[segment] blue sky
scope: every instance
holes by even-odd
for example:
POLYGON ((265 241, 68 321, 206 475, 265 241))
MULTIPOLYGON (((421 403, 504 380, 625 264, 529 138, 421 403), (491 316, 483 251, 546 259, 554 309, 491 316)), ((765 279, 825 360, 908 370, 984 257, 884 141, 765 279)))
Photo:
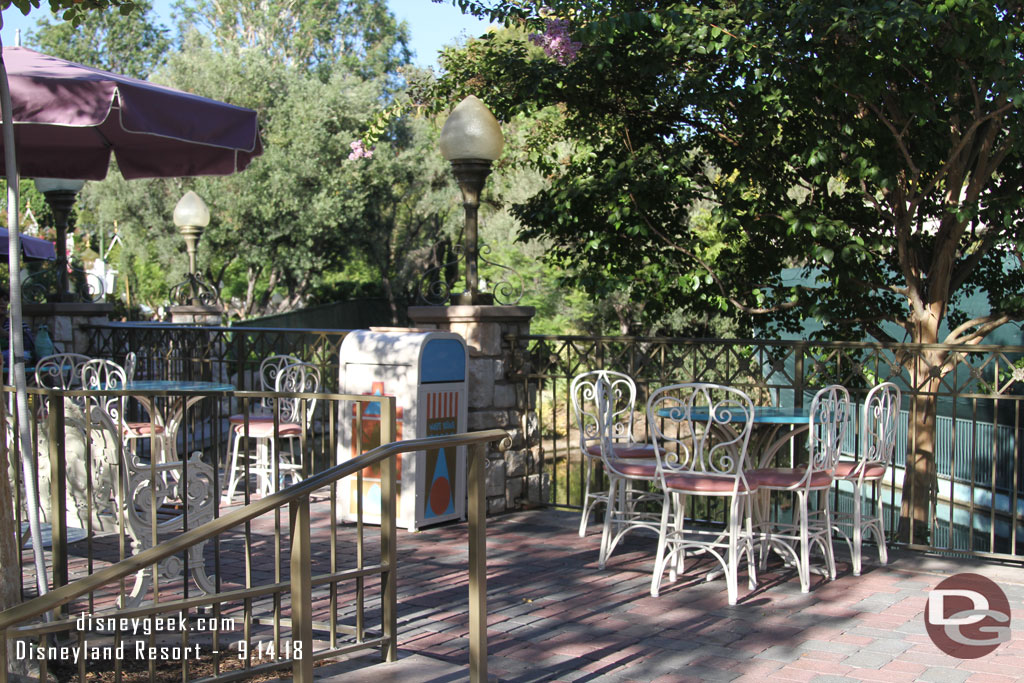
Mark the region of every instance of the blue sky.
MULTIPOLYGON (((441 3, 435 3, 430 0, 388 0, 388 5, 394 14, 408 23, 411 37, 411 47, 416 53, 414 60, 419 66, 431 66, 435 64, 437 51, 461 37, 480 34, 486 30, 488 23, 463 15, 447 0, 441 3)), ((26 17, 13 7, 3 12, 3 27, 0 34, 4 46, 14 45, 15 30, 20 28, 24 30, 35 26, 39 17, 46 15, 46 9, 35 10, 26 17)), ((171 0, 154 0, 154 8, 165 23, 169 25, 171 0)), ((45 8, 48 4, 43 0, 42 4, 45 8)))

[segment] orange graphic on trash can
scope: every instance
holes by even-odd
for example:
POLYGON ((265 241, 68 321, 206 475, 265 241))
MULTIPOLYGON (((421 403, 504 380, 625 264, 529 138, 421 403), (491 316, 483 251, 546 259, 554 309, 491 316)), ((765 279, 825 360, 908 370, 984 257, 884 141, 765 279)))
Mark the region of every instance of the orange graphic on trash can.
MULTIPOLYGON (((352 439, 351 446, 352 458, 381 445, 381 413, 380 402, 357 403, 352 406, 352 433, 362 437, 352 439)), ((381 511, 381 476, 379 464, 363 468, 362 476, 363 509, 365 514, 379 515, 381 511)), ((358 512, 358 481, 354 476, 351 480, 350 512, 354 514, 358 512)), ((402 456, 396 458, 396 490, 399 501, 401 496, 402 468, 402 456)), ((396 408, 396 440, 401 440, 403 412, 401 407, 396 408)), ((390 396, 384 392, 384 382, 374 382, 369 395, 390 396)))

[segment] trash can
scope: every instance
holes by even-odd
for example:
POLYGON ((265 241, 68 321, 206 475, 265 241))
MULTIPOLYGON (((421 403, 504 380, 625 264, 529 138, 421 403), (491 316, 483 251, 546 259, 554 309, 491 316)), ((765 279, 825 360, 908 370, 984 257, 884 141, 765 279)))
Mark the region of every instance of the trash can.
MULTIPOLYGON (((341 344, 339 386, 342 393, 389 396, 396 397, 397 440, 464 433, 467 427, 467 382, 468 354, 463 337, 451 332, 385 329, 355 330, 346 336, 341 344)), ((397 524, 410 530, 453 519, 465 519, 465 447, 405 453, 397 463, 397 524)), ((380 403, 364 407, 361 423, 358 419, 359 403, 348 402, 341 405, 341 435, 338 458, 339 463, 356 456, 360 443, 362 453, 380 445, 380 403)), ((380 467, 372 467, 363 471, 363 522, 379 524, 381 507, 380 467)), ((352 475, 340 485, 339 520, 356 521, 358 479, 352 475)))

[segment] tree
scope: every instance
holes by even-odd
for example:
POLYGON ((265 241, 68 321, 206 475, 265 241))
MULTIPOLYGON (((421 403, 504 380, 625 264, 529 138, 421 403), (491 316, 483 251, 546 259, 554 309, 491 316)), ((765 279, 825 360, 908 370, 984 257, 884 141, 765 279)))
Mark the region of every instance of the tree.
POLYGON ((223 177, 125 182, 116 177, 84 189, 83 202, 94 211, 89 218, 98 223, 117 224, 125 243, 121 266, 130 276, 137 292, 151 298, 150 305, 163 303, 170 286, 184 279, 183 243, 170 219, 175 203, 187 189, 194 189, 209 205, 212 219, 200 242, 200 266, 208 282, 222 285, 226 274, 242 273, 240 289, 227 282, 226 298, 239 296, 245 316, 265 311, 275 290, 284 293, 286 309, 304 302, 321 274, 340 268, 352 247, 344 236, 352 202, 346 186, 354 181, 345 162, 353 136, 375 101, 379 88, 339 69, 326 81, 253 50, 216 51, 200 35, 189 38, 182 52, 173 54, 158 75, 161 82, 202 95, 211 95, 259 111, 265 151, 244 173, 223 177), (155 261, 166 276, 148 284, 137 278, 137 265, 155 261))
MULTIPOLYGON (((239 301, 234 312, 245 317, 296 308, 329 291, 336 275, 352 263, 377 260, 378 248, 403 246, 384 258, 383 269, 392 273, 402 270, 408 250, 421 248, 426 209, 423 197, 433 191, 434 176, 411 151, 379 164, 349 162, 353 140, 381 101, 393 97, 393 73, 373 69, 392 67, 395 53, 404 54, 405 36, 396 23, 374 19, 384 3, 366 1, 334 9, 358 15, 330 19, 323 4, 281 2, 275 17, 291 11, 303 18, 296 30, 316 42, 318 21, 352 28, 356 36, 331 36, 332 42, 306 52, 297 33, 279 33, 275 23, 248 12, 243 4, 220 4, 232 29, 219 28, 205 35, 192 31, 154 78, 169 85, 258 110, 263 131, 264 153, 244 173, 222 178, 202 178, 186 183, 208 202, 213 220, 201 239, 200 264, 208 280, 221 286, 223 297, 239 301), (337 62, 319 61, 328 50, 355 43, 377 46, 371 52, 390 55, 375 62, 369 58, 354 71, 346 67, 352 54, 337 62), (236 31, 245 38, 241 43, 229 40, 236 31), (382 32, 389 24, 396 31, 389 37, 382 32), (373 20, 372 30, 362 24, 373 20)), ((178 183, 154 181, 144 190, 126 190, 117 180, 90 187, 84 192, 86 204, 95 207, 94 220, 109 223, 117 220, 125 238, 122 266, 137 293, 156 296, 183 277, 180 239, 169 224, 170 209, 185 187, 178 183), (138 266, 156 259, 165 275, 157 286, 148 286, 137 278, 138 266)), ((422 149, 427 131, 422 127, 401 125, 388 133, 409 151, 422 149)), ((219 18, 212 5, 200 5, 203 14, 210 23, 219 18)))
POLYGON ((376 152, 368 159, 352 158, 349 164, 366 167, 361 173, 362 187, 355 188, 360 208, 357 224, 366 228, 355 232, 357 249, 371 270, 373 279, 379 283, 389 307, 392 322, 397 324, 404 319, 406 306, 415 299, 421 279, 431 266, 431 248, 445 236, 451 237, 461 222, 461 206, 451 200, 454 183, 450 181, 450 169, 437 150, 437 127, 425 120, 402 121, 392 132, 392 144, 376 152))
MULTIPOLYGON (((542 135, 575 142, 572 153, 558 157, 539 152, 532 163, 551 177, 550 185, 513 209, 529 237, 542 235, 554 241, 551 257, 576 260, 580 282, 595 291, 649 272, 637 294, 659 309, 682 304, 730 312, 743 324, 796 331, 806 315, 827 323, 828 334, 836 338, 976 344, 998 326, 1024 317, 1020 223, 1024 206, 1024 147, 1020 106, 1024 103, 1024 11, 1020 2, 877 0, 832 3, 737 0, 715 3, 633 1, 525 3, 458 1, 463 9, 522 28, 522 38, 488 36, 448 55, 435 99, 455 102, 469 86, 502 118, 555 106, 563 116, 542 135), (972 290, 987 292, 990 312, 969 319, 960 302, 972 290), (806 276, 799 286, 782 278, 785 267, 801 268, 806 276)), ((915 382, 916 450, 904 482, 904 521, 915 520, 915 539, 923 538, 935 483, 933 391, 949 368, 946 352, 926 346, 921 353, 898 358, 915 382)))
POLYGON ((381 0, 330 0, 319 2, 304 0, 279 0, 269 3, 264 0, 199 0, 193 3, 180 0, 174 5, 182 17, 181 28, 192 27, 210 35, 218 48, 225 46, 259 49, 275 60, 307 70, 329 69, 336 65, 367 78, 393 72, 410 60, 404 23, 398 23, 381 0))
POLYGON ((141 0, 135 3, 136 10, 126 16, 110 7, 88 14, 77 27, 53 16, 37 20, 35 31, 30 31, 24 41, 27 46, 49 55, 145 80, 164 60, 170 45, 167 29, 156 22, 151 1, 141 0))

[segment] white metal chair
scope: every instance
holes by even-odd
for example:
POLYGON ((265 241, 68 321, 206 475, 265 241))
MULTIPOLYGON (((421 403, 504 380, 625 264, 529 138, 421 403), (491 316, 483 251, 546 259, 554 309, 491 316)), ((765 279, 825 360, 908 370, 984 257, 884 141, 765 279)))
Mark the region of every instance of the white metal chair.
POLYGON ((313 417, 318 399, 299 396, 299 394, 317 394, 321 385, 321 372, 314 364, 299 362, 282 366, 275 374, 274 393, 286 395, 271 398, 272 412, 269 419, 249 420, 233 426, 234 442, 229 469, 228 486, 222 499, 229 504, 239 483, 246 481, 247 474, 256 476, 259 493, 264 496, 274 492, 286 477, 294 482, 302 481, 301 442, 313 417), (288 443, 287 455, 278 448, 279 439, 288 443), (300 444, 299 456, 296 454, 295 445, 298 440, 300 444))
MULTIPOLYGON (((186 461, 178 460, 162 424, 154 424, 161 419, 155 411, 151 422, 127 423, 124 419, 125 395, 98 393, 89 397, 86 408, 92 423, 117 433, 120 428, 124 446, 122 450, 122 474, 125 494, 123 499, 128 531, 132 538, 133 554, 156 545, 162 533, 182 530, 186 516, 178 514, 160 520, 160 512, 169 500, 187 508, 190 525, 198 525, 212 517, 217 498, 213 468, 203 462, 199 451, 186 461), (132 441, 152 437, 150 459, 147 463, 129 445, 132 441), (182 482, 187 482, 188 499, 184 499, 182 482), (152 534, 154 516, 157 516, 156 537, 152 534)), ((114 361, 103 359, 92 359, 82 364, 79 370, 82 388, 99 392, 124 389, 129 379, 125 369, 114 361)), ((181 568, 174 565, 177 560, 161 563, 159 568, 144 568, 137 571, 135 584, 119 603, 123 606, 137 607, 146 597, 155 575, 172 576, 181 568)), ((203 568, 203 542, 188 548, 188 565, 198 586, 207 594, 215 591, 214 583, 203 568)))
POLYGON ((753 403, 747 394, 735 388, 707 383, 689 383, 663 387, 652 394, 647 405, 648 420, 656 453, 657 480, 665 495, 659 531, 658 546, 651 584, 651 595, 657 598, 666 568, 673 582, 681 572, 687 554, 706 553, 715 558, 725 572, 729 605, 736 604, 738 597, 738 570, 742 558, 746 556, 750 589, 756 585, 751 505, 757 486, 747 481, 745 467, 754 414, 753 403), (706 505, 698 504, 693 510, 703 510, 704 519, 694 519, 692 528, 687 528, 684 517, 687 496, 695 496, 706 505), (726 505, 725 530, 708 519, 714 498, 723 499, 726 505), (674 524, 670 513, 675 509, 674 524))
POLYGON ((872 388, 866 397, 861 418, 860 433, 860 457, 852 461, 841 460, 837 465, 835 475, 837 480, 849 482, 853 484, 853 509, 851 513, 836 514, 833 524, 851 550, 853 574, 859 577, 862 567, 862 544, 865 534, 873 534, 878 546, 880 564, 887 564, 887 551, 884 527, 883 504, 880 486, 892 461, 895 449, 901 402, 901 392, 893 382, 884 382, 872 388), (875 510, 865 514, 862 495, 865 483, 869 485, 875 500, 875 510))
MULTIPOLYGON (((113 361, 105 359, 91 359, 79 365, 78 370, 81 388, 87 390, 100 391, 124 389, 127 383, 125 370, 122 366, 113 361)), ((110 419, 112 424, 124 424, 124 400, 122 395, 95 395, 88 398, 93 406, 101 408, 110 419)))
POLYGON ((608 385, 615 399, 611 408, 610 423, 612 446, 618 458, 635 458, 653 460, 654 449, 652 444, 634 441, 633 433, 636 396, 636 385, 632 378, 625 374, 606 370, 597 370, 583 373, 573 378, 570 387, 571 402, 579 435, 580 450, 584 461, 584 504, 579 527, 579 536, 584 538, 590 516, 595 507, 608 504, 608 489, 595 490, 593 481, 596 469, 595 465, 601 461, 600 432, 597 413, 596 391, 598 379, 603 379, 608 385))
POLYGON ((583 389, 581 396, 592 397, 596 405, 594 411, 597 427, 599 454, 610 484, 605 499, 605 511, 598 565, 602 570, 617 545, 627 534, 637 530, 647 530, 657 535, 661 504, 665 504, 664 496, 655 485, 656 473, 655 459, 648 457, 637 457, 637 453, 627 454, 626 445, 616 440, 618 418, 623 394, 616 390, 616 380, 606 381, 605 376, 598 373, 592 390, 583 389))
POLYGON ((773 549, 796 562, 802 592, 810 591, 810 550, 813 545, 820 547, 825 559, 825 574, 834 580, 836 573, 832 541, 832 525, 828 491, 835 479, 835 471, 850 415, 850 400, 848 391, 840 385, 831 385, 817 392, 811 404, 808 446, 808 462, 805 466, 785 468, 780 467, 755 469, 747 473, 747 482, 765 492, 776 491, 793 493, 796 498, 792 521, 771 520, 771 504, 769 495, 758 495, 757 528, 758 542, 761 546, 761 570, 766 568, 768 550, 773 549), (811 510, 811 493, 819 504, 824 498, 824 504, 811 510))
MULTIPOLYGON (((283 368, 289 365, 303 362, 300 358, 285 354, 276 354, 265 357, 260 365, 258 377, 259 383, 259 390, 263 392, 274 392, 278 376, 283 368)), ((266 397, 251 405, 248 414, 249 419, 266 419, 273 416, 273 398, 266 397)), ((242 414, 230 415, 229 422, 233 425, 241 424, 245 420, 246 416, 242 414)))
MULTIPOLYGON (((245 422, 272 422, 274 418, 273 401, 271 396, 267 395, 257 401, 245 405, 246 412, 233 414, 228 419, 230 430, 229 434, 231 441, 228 451, 234 453, 238 446, 237 440, 244 430, 245 422)), ((274 354, 264 358, 260 365, 258 374, 259 390, 268 394, 275 391, 277 378, 282 368, 295 363, 304 362, 295 356, 284 354, 274 354)))
POLYGON ((79 370, 81 365, 91 360, 91 357, 82 354, 72 353, 56 353, 40 358, 36 363, 34 377, 37 386, 54 389, 68 390, 80 387, 81 383, 81 378, 79 370))
MULTIPOLYGON (((159 414, 155 412, 148 421, 128 421, 125 411, 125 401, 123 396, 109 396, 104 399, 94 398, 92 402, 94 406, 101 408, 110 418, 112 423, 121 426, 126 448, 131 448, 132 442, 150 440, 151 456, 158 462, 175 459, 174 446, 166 437, 166 429, 159 414)), ((82 389, 104 390, 109 389, 124 389, 129 381, 129 376, 125 368, 113 361, 106 359, 90 359, 78 365, 78 373, 82 389)))

